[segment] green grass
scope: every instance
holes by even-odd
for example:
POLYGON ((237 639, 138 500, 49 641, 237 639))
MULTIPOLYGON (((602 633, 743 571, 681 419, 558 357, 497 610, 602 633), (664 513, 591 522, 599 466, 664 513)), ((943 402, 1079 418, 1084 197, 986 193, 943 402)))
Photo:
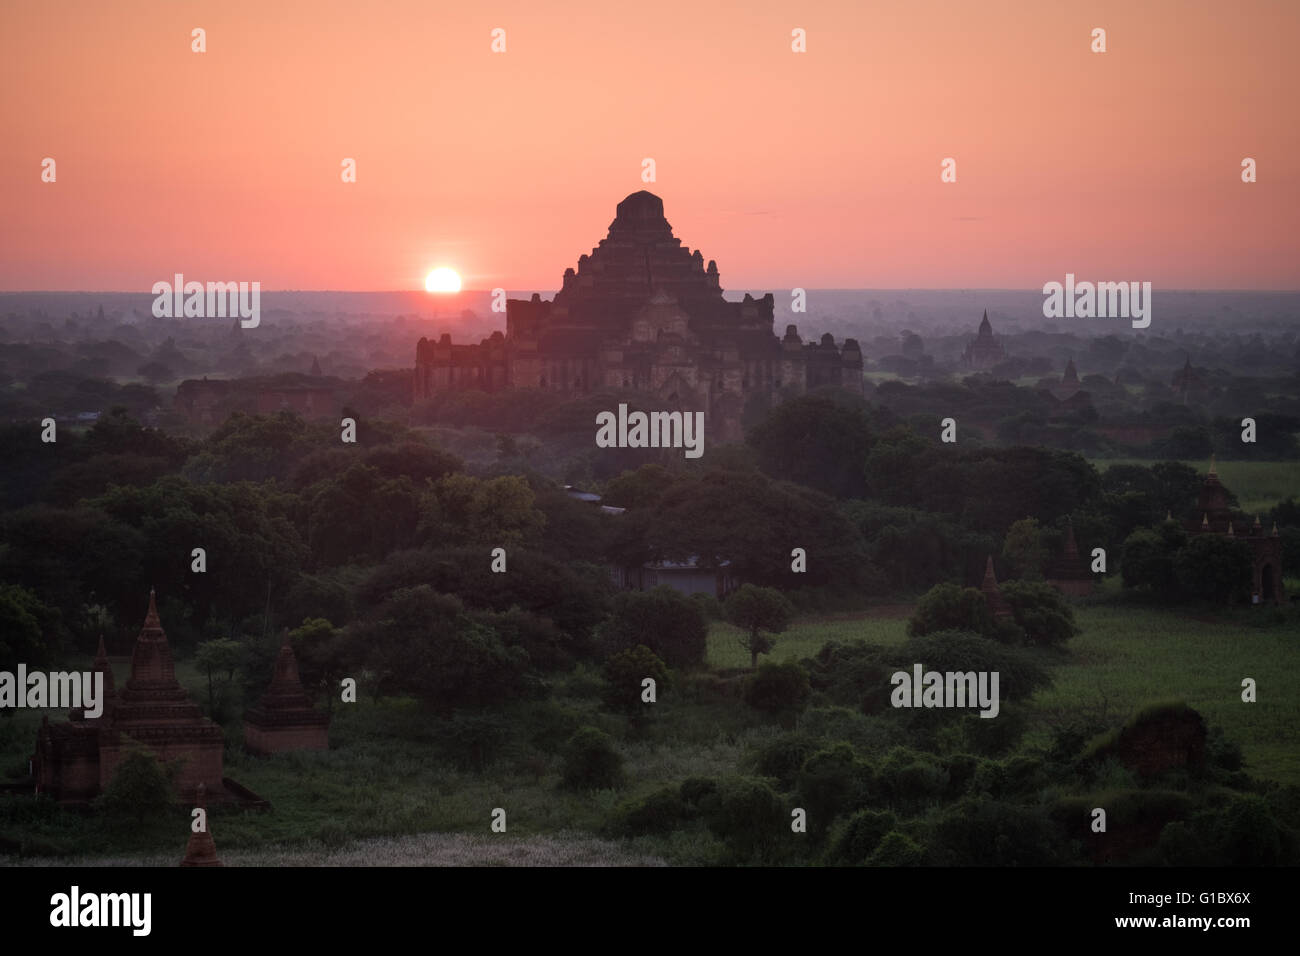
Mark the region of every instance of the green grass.
MULTIPOLYGON (((505 714, 515 735, 479 774, 456 768, 438 755, 435 721, 412 700, 392 699, 335 706, 330 750, 253 758, 238 747, 238 720, 227 722, 227 775, 272 802, 269 813, 213 807, 210 824, 219 850, 235 862, 324 861, 382 840, 396 862, 451 859, 489 863, 527 857, 535 841, 594 838, 618 801, 640 798, 690 777, 715 777, 745 771, 745 755, 780 729, 739 701, 737 672, 750 666, 735 628, 715 622, 708 638, 709 673, 683 674, 661 696, 649 721, 639 729, 598 710, 591 675, 582 671, 556 680, 552 701, 511 703, 505 714), (547 745, 533 735, 558 713, 574 723, 593 723, 612 733, 625 762, 627 785, 617 792, 572 793, 559 788, 563 732, 547 745), (509 836, 490 844, 489 822, 494 807, 507 809, 509 836), (457 840, 412 843, 407 838, 421 834, 457 836, 457 840), (507 854, 505 840, 522 842, 507 854)), ((1169 699, 1183 700, 1242 747, 1248 772, 1257 777, 1300 785, 1300 658, 1286 629, 1249 627, 1250 617, 1197 620, 1204 612, 1130 605, 1110 594, 1075 611, 1082 631, 1063 651, 1042 652, 1055 681, 1030 701, 1033 718, 1024 748, 1048 747, 1055 726, 1084 717, 1100 727, 1118 727, 1144 706, 1169 699), (1243 677, 1258 681, 1258 704, 1240 701, 1243 677)), ((0 799, 0 836, 25 843, 29 852, 56 858, 180 859, 189 833, 185 809, 141 825, 128 825, 18 797, 0 799)), ((866 614, 803 618, 778 638, 771 660, 812 656, 828 640, 899 644, 905 639, 906 618, 897 607, 866 614)), ((706 835, 685 832, 628 843, 629 862, 717 863, 720 844, 706 835)), ((0 775, 14 781, 25 773, 41 712, 17 710, 0 719, 0 775)), ((177 674, 198 702, 206 702, 206 680, 184 659, 177 674)), ((606 847, 595 844, 545 850, 574 861, 601 859, 606 847)), ((118 665, 118 686, 126 680, 125 665, 118 665)))
MULTIPOLYGON (((1216 465, 1219 478, 1227 488, 1237 495, 1240 509, 1248 514, 1260 513, 1270 509, 1289 496, 1300 496, 1300 462, 1248 461, 1218 461, 1216 465)), ((1091 463, 1101 471, 1115 464, 1132 464, 1148 467, 1158 462, 1152 459, 1091 459, 1091 463)), ((1208 461, 1183 461, 1203 475, 1208 467, 1208 461)))
POLYGON ((1036 695, 1032 703, 1038 719, 1026 743, 1047 745, 1053 725, 1078 716, 1089 716, 1119 726, 1141 707, 1161 700, 1178 699, 1200 712, 1211 726, 1221 726, 1229 739, 1241 744, 1248 773, 1283 783, 1300 784, 1300 656, 1296 652, 1296 638, 1282 627, 1265 629, 1240 626, 1230 620, 1214 622, 1190 618, 1185 611, 1109 605, 1077 608, 1076 619, 1083 632, 1070 641, 1065 661, 1054 669, 1054 684, 1036 695), (1241 702, 1241 680, 1254 677, 1258 685, 1257 703, 1241 702))
MULTIPOLYGON (((849 642, 857 640, 886 645, 902 643, 906 638, 906 617, 838 616, 836 617, 799 620, 785 633, 776 635, 775 645, 770 654, 759 658, 781 661, 791 658, 798 660, 812 656, 828 641, 849 642)), ((750 667, 750 654, 741 646, 742 630, 723 622, 714 622, 709 633, 707 660, 710 667, 720 670, 750 667)))

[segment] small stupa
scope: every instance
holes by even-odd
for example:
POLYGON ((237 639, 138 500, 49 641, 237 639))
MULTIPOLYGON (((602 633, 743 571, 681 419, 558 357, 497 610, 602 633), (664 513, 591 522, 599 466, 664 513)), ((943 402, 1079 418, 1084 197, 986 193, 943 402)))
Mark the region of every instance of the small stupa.
POLYGON ((223 865, 217 855, 214 841, 209 829, 206 811, 206 788, 201 782, 196 789, 195 808, 205 811, 202 815, 203 825, 202 830, 195 832, 192 824, 185 857, 179 865, 185 867, 219 867, 223 865))
POLYGON ((250 752, 263 755, 292 750, 328 750, 328 732, 329 716, 313 708, 301 684, 295 655, 287 630, 276 660, 271 684, 257 705, 246 712, 244 718, 245 746, 250 752))

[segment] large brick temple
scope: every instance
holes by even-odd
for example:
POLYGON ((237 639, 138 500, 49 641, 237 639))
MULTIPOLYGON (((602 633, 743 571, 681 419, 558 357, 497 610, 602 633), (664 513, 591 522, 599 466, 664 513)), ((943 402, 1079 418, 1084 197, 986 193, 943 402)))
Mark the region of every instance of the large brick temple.
POLYGON ((436 342, 422 337, 417 346, 414 387, 416 402, 445 390, 531 388, 578 394, 599 390, 628 389, 656 396, 667 410, 704 411, 707 430, 718 440, 741 438, 741 414, 750 396, 766 393, 772 400, 829 384, 862 393, 862 357, 856 340, 847 338, 840 348, 828 333, 817 343, 805 343, 791 324, 780 339, 774 332, 774 295, 725 300, 716 263, 682 245, 665 218, 662 199, 643 190, 620 201, 606 238, 564 273, 562 287, 552 300, 507 300, 505 335, 498 331, 476 345, 453 345, 447 333, 436 342))

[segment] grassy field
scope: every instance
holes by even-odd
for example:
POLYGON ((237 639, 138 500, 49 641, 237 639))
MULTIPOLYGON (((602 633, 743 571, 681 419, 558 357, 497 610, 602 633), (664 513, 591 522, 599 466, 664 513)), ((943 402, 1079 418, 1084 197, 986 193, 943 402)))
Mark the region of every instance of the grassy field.
MULTIPOLYGON (((777 635, 775 645, 768 658, 780 661, 792 658, 798 660, 812 656, 828 641, 846 642, 856 640, 885 645, 901 644, 906 638, 907 609, 893 606, 868 615, 839 615, 822 618, 807 618, 799 620, 785 634, 777 635)), ((750 667, 750 654, 741 646, 742 630, 724 622, 715 622, 711 627, 708 644, 707 661, 712 668, 722 670, 750 667)))
POLYGON ((1300 784, 1300 653, 1296 635, 1281 628, 1257 628, 1194 618, 1175 611, 1104 605, 1079 609, 1076 617, 1083 631, 1070 642, 1067 662, 1055 669, 1053 686, 1036 694, 1033 705, 1042 719, 1026 743, 1045 743, 1050 724, 1072 714, 1089 714, 1120 722, 1145 703, 1171 698, 1183 700, 1242 747, 1248 773, 1283 783, 1300 784), (1257 703, 1243 703, 1241 681, 1248 676, 1257 681, 1257 703))
MULTIPOLYGON (((1236 461, 1217 461, 1217 472, 1224 485, 1237 495, 1240 507, 1247 515, 1267 511, 1289 496, 1300 497, 1300 462, 1236 461)), ((1115 464, 1134 464, 1148 467, 1158 462, 1148 459, 1091 459, 1091 463, 1101 471, 1115 464)), ((1183 461, 1203 475, 1208 466, 1208 461, 1183 461)))
MULTIPOLYGON (((269 812, 213 808, 212 829, 221 855, 235 865, 349 865, 374 853, 395 865, 430 863, 525 864, 531 861, 641 865, 718 862, 720 844, 687 832, 614 845, 600 839, 599 828, 617 803, 693 777, 744 772, 746 754, 781 730, 741 704, 718 683, 735 688, 734 671, 749 667, 736 629, 717 622, 709 632, 709 673, 682 675, 658 703, 653 720, 637 732, 598 708, 594 675, 581 670, 557 681, 551 701, 518 701, 504 716, 513 731, 481 773, 455 767, 438 755, 438 723, 410 699, 370 700, 335 708, 330 750, 256 758, 241 752, 236 721, 227 726, 226 774, 271 802, 269 812), (628 775, 623 790, 574 793, 561 789, 558 746, 540 747, 537 735, 553 724, 558 741, 583 722, 603 727, 615 737, 628 775), (508 834, 492 835, 488 825, 494 807, 507 808, 508 834)), ((1035 696, 1026 749, 1049 745, 1054 725, 1079 717, 1116 726, 1147 702, 1182 698, 1241 746, 1251 775, 1300 785, 1300 661, 1295 636, 1281 628, 1249 627, 1249 618, 1203 619, 1186 610, 1131 606, 1109 596, 1076 609, 1081 632, 1064 652, 1043 652, 1055 683, 1035 696), (1240 683, 1245 676, 1258 681, 1258 704, 1240 702, 1240 683)), ((73 812, 16 797, 0 799, 0 836, 22 843, 26 853, 63 861, 92 857, 101 862, 173 862, 183 854, 189 826, 184 811, 117 830, 100 815, 73 812)), ((890 607, 859 615, 804 618, 778 638, 771 659, 810 657, 828 640, 897 644, 905 640, 906 607, 890 607)), ((19 710, 0 720, 0 775, 14 781, 24 774, 41 713, 19 710)), ((206 701, 205 682, 186 660, 177 675, 198 701, 206 701)), ((126 679, 126 664, 117 665, 118 685, 126 679)))

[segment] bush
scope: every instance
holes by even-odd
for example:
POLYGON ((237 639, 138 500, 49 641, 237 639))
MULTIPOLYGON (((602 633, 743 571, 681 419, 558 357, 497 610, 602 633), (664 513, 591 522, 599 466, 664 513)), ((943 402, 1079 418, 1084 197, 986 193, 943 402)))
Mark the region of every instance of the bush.
POLYGON ((796 791, 801 804, 807 811, 810 833, 818 834, 825 833, 837 816, 854 812, 871 798, 875 782, 875 772, 870 764, 858 758, 850 744, 841 742, 818 752, 808 758, 796 778, 796 791))
POLYGON ((887 754, 879 766, 877 776, 878 787, 883 796, 895 806, 910 807, 939 798, 948 787, 949 777, 934 755, 897 746, 887 754))
POLYGON ((463 769, 481 772, 495 757, 510 737, 512 724, 504 719, 491 713, 465 713, 457 712, 448 720, 440 721, 435 732, 439 748, 445 758, 463 769))
POLYGON ((587 791, 601 789, 616 789, 624 783, 623 758, 614 747, 611 738, 598 728, 586 726, 579 729, 570 740, 563 758, 562 786, 570 790, 587 791))
POLYGON ((1043 808, 1018 806, 982 797, 967 797, 948 808, 935 826, 931 845, 936 864, 948 866, 1050 866, 1065 861, 1064 839, 1043 808))
POLYGON ((791 716, 800 712, 806 706, 811 690, 806 671, 794 661, 782 663, 765 662, 745 683, 744 698, 747 704, 757 710, 774 715, 791 716))
POLYGON ((642 715, 648 705, 642 701, 642 682, 646 677, 655 680, 656 696, 670 685, 670 674, 666 664, 645 645, 619 651, 607 661, 603 669, 604 676, 610 685, 605 697, 606 705, 613 711, 633 715, 642 715))
POLYGON ((164 767, 154 755, 143 750, 134 750, 119 763, 108 785, 96 801, 99 807, 113 815, 132 819, 138 824, 166 815, 176 800, 174 785, 174 769, 164 767))
POLYGON ((679 793, 684 803, 691 808, 700 809, 718 790, 718 785, 715 780, 707 778, 688 778, 680 784, 679 793))
POLYGON ((707 646, 708 622, 699 604, 669 587, 662 585, 648 591, 622 591, 614 598, 612 615, 601 628, 601 639, 608 655, 643 644, 672 668, 692 668, 704 662, 707 646))
POLYGON ((1046 583, 1029 581, 1006 581, 1001 586, 1001 593, 1012 611, 1016 625, 1024 632, 1024 639, 1028 644, 1044 646, 1059 646, 1079 632, 1074 621, 1073 610, 1059 591, 1046 583))
POLYGON ((955 630, 987 635, 991 633, 993 620, 983 593, 975 588, 963 588, 950 583, 943 583, 931 588, 919 601, 907 628, 909 636, 916 637, 935 632, 955 630))
POLYGON ((813 658, 805 659, 803 663, 813 689, 822 693, 830 703, 856 708, 867 714, 872 714, 890 711, 890 675, 895 669, 896 648, 868 644, 862 640, 849 643, 827 642, 813 658))
POLYGON ((1249 595, 1252 582, 1253 564, 1250 548, 1245 542, 1224 536, 1206 534, 1193 536, 1185 547, 1175 554, 1174 564, 1179 584, 1187 595, 1220 603, 1249 595))
POLYGON ((872 854, 867 863, 871 866, 921 866, 924 862, 925 852, 921 846, 904 834, 894 830, 885 835, 876 851, 872 854))
MULTIPOLYGON (((945 631, 910 639, 894 652, 894 661, 901 667, 909 667, 915 663, 922 663, 926 671, 955 672, 997 672, 999 676, 999 699, 1004 708, 1008 700, 1027 700, 1033 691, 1050 683, 1050 674, 1024 651, 1007 647, 968 632, 945 631)), ((983 719, 985 723, 997 723, 998 720, 983 719)))
POLYGON ((887 834, 897 826, 897 819, 892 812, 863 809, 852 815, 833 839, 827 856, 828 862, 847 864, 863 864, 871 857, 887 834))
POLYGON ((720 781, 716 792, 704 798, 701 803, 709 828, 722 839, 739 859, 746 860, 772 846, 778 837, 789 832, 776 794, 766 782, 752 778, 736 777, 720 781))
POLYGON ((611 835, 618 837, 640 836, 652 834, 664 834, 672 831, 689 818, 690 811, 676 788, 669 787, 657 791, 640 800, 630 800, 622 803, 615 809, 613 817, 607 829, 611 835))
POLYGON ((690 600, 697 605, 709 621, 716 621, 724 619, 725 611, 721 602, 714 596, 705 592, 697 592, 690 595, 690 600))
POLYGON ((793 733, 778 736, 760 748, 752 758, 752 767, 758 776, 775 779, 784 790, 792 787, 799 772, 809 757, 819 749, 820 744, 815 737, 805 734, 793 733))

